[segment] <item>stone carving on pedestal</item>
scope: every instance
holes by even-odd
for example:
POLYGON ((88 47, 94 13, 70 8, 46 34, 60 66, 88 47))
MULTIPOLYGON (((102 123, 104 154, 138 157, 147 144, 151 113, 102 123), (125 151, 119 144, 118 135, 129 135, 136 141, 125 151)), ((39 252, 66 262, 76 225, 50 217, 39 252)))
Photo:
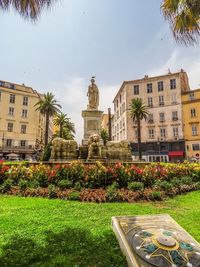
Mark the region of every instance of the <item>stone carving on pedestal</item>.
POLYGON ((82 141, 82 146, 87 146, 91 135, 94 134, 98 134, 100 138, 100 140, 99 141, 101 145, 103 143, 100 136, 101 132, 101 123, 103 112, 98 110, 99 104, 99 91, 98 87, 95 83, 95 77, 92 77, 91 82, 91 83, 88 88, 87 94, 88 98, 88 102, 87 109, 82 111, 82 116, 84 120, 84 137, 82 141))
POLYGON ((87 160, 92 160, 96 159, 97 160, 102 158, 101 151, 101 145, 99 141, 100 141, 100 138, 98 134, 95 134, 91 135, 89 140, 88 147, 88 156, 87 160))
POLYGON ((76 141, 72 140, 66 140, 62 138, 57 137, 53 139, 52 143, 51 152, 51 156, 50 160, 53 161, 54 161, 73 160, 78 158, 78 146, 76 141))

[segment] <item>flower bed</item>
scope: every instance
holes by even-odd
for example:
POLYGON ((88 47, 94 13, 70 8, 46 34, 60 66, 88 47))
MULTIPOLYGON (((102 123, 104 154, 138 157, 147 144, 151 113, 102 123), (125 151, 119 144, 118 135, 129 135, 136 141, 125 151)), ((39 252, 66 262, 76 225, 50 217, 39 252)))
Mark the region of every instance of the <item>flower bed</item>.
POLYGON ((154 163, 146 165, 142 168, 134 165, 118 163, 114 164, 103 164, 99 162, 92 164, 85 164, 78 161, 63 165, 58 164, 51 166, 42 164, 29 166, 11 165, 11 166, 0 164, 0 189, 1 193, 26 196, 37 196, 53 198, 59 198, 84 201, 105 202, 123 201, 132 202, 140 200, 160 200, 168 196, 172 196, 183 193, 200 189, 200 165, 187 163, 180 164, 162 163, 154 163))

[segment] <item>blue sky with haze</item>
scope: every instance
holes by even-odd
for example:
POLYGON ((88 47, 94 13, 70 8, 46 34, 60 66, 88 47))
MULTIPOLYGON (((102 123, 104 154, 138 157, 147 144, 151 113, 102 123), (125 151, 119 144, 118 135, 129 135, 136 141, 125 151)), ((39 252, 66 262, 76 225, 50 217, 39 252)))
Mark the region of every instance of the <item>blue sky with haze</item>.
POLYGON ((176 44, 174 40, 168 24, 163 18, 160 9, 161 0, 61 0, 50 10, 44 11, 40 19, 34 24, 24 20, 12 11, 8 12, 0 12, 1 37, 0 46, 1 55, 0 80, 6 80, 11 82, 22 83, 32 87, 40 92, 52 91, 63 106, 63 110, 75 123, 79 143, 83 134, 83 122, 81 116, 81 110, 87 107, 86 91, 92 75, 97 75, 96 81, 100 90, 100 108, 104 110, 111 106, 115 94, 124 80, 129 80, 141 78, 146 74, 150 75, 165 74, 169 68, 173 71, 183 69, 187 71, 190 80, 191 88, 200 87, 200 53, 199 46, 187 48, 176 44))

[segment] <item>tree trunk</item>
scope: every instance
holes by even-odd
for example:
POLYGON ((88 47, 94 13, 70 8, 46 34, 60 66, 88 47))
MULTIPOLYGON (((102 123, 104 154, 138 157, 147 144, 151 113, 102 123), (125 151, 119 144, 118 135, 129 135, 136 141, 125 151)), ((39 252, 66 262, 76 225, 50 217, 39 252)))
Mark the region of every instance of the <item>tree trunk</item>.
POLYGON ((49 114, 46 114, 46 120, 45 133, 45 147, 48 143, 49 129, 49 114))
POLYGON ((142 156, 141 145, 141 130, 140 119, 137 119, 137 124, 138 138, 138 146, 139 160, 142 160, 142 156))
POLYGON ((63 129, 62 124, 61 122, 60 127, 60 137, 61 139, 63 135, 62 132, 62 127, 63 129))

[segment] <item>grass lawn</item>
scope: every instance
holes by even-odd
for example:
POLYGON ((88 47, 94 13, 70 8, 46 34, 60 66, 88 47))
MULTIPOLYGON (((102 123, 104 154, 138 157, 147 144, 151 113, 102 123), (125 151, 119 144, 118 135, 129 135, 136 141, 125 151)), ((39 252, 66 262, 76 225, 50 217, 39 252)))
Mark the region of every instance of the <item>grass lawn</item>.
POLYGON ((0 196, 0 267, 48 266, 73 267, 127 267, 125 259, 121 253, 117 242, 111 228, 111 217, 117 215, 161 214, 168 213, 195 238, 200 242, 200 190, 183 196, 179 196, 166 202, 130 204, 126 203, 101 204, 74 202, 59 200, 52 200, 37 198, 25 198, 4 196, 0 196))

